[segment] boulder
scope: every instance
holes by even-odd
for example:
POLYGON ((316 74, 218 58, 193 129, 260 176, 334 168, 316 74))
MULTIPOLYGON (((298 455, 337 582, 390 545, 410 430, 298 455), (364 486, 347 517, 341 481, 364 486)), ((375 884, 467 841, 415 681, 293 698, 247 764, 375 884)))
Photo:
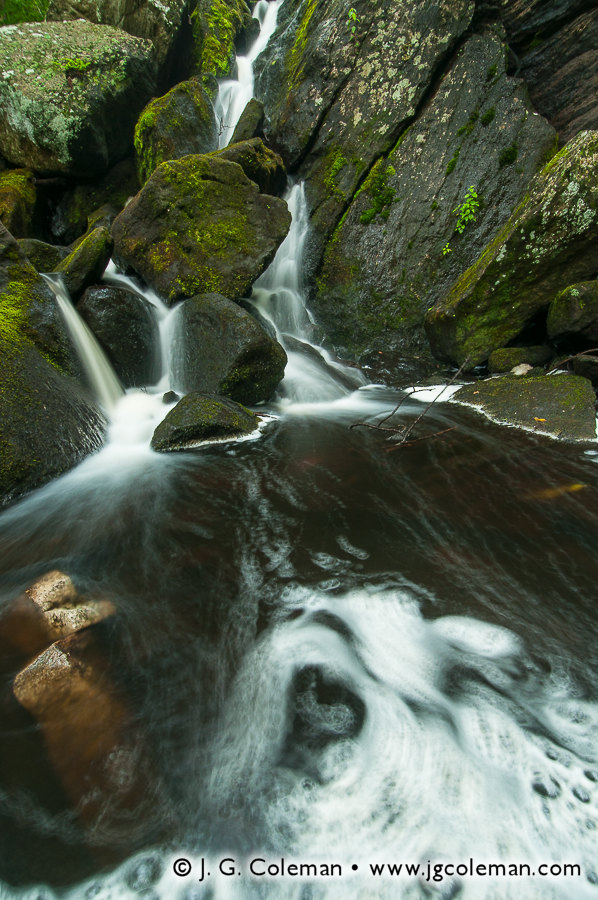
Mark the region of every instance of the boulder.
POLYGON ((56 268, 56 272, 63 276, 67 289, 73 299, 77 298, 87 287, 98 282, 101 278, 111 257, 113 246, 113 241, 108 228, 102 226, 94 229, 80 241, 72 251, 56 268))
POLYGON ((230 143, 233 144, 249 140, 255 137, 263 137, 263 130, 265 115, 264 104, 256 99, 252 97, 248 102, 235 127, 230 143))
POLYGON ((554 356, 554 351, 549 347, 545 345, 540 346, 518 347, 501 348, 494 351, 490 354, 488 361, 488 369, 490 373, 499 374, 510 372, 514 368, 521 365, 526 364, 530 366, 541 366, 547 363, 554 356))
POLYGON ((112 210, 112 219, 124 207, 129 199, 137 193, 139 186, 134 159, 125 159, 115 165, 102 177, 78 184, 65 190, 53 208, 51 220, 51 229, 57 243, 70 244, 80 237, 92 224, 91 219, 96 219, 98 210, 112 210))
POLYGON ((287 182, 286 171, 282 159, 278 154, 267 148, 261 138, 254 138, 237 143, 232 143, 215 154, 220 158, 234 162, 241 166, 247 177, 256 183, 262 193, 273 195, 280 195, 285 191, 287 182))
POLYGON ((180 311, 179 332, 182 336, 183 348, 179 363, 181 369, 176 379, 186 390, 223 395, 243 404, 255 404, 269 399, 284 376, 286 353, 280 344, 270 336, 254 318, 238 305, 218 294, 209 294, 186 299, 180 311))
POLYGON ((475 262, 456 282, 444 299, 427 313, 425 324, 434 355, 472 367, 486 360, 491 352, 513 340, 556 295, 567 286, 592 278, 598 269, 598 132, 583 132, 575 138, 549 162, 532 182, 526 195, 503 227, 475 262))
POLYGON ((598 281, 594 280, 568 286, 553 299, 549 306, 546 326, 548 337, 553 338, 572 335, 594 343, 598 342, 598 281))
MULTIPOLYGON (((428 350, 423 323, 427 309, 447 294, 456 278, 475 261, 491 239, 496 236, 555 143, 555 131, 531 110, 524 84, 505 75, 505 45, 493 34, 475 35, 464 44, 414 124, 404 133, 389 154, 374 164, 327 245, 310 306, 336 346, 345 353, 359 356, 368 350, 419 352, 428 350), (473 218, 462 224, 459 211, 471 196, 474 200, 473 218)), ((345 158, 339 155, 335 183, 341 191, 345 158)))
POLYGON ((498 12, 507 34, 509 43, 520 55, 548 36, 554 34, 564 25, 573 20, 589 6, 588 0, 560 0, 554 3, 547 3, 543 0, 485 0, 479 5, 491 7, 494 13, 498 12))
POLYGON ((70 469, 88 454, 101 446, 105 424, 103 417, 79 384, 65 373, 77 370, 68 338, 51 290, 20 251, 16 242, 4 228, 0 225, 0 460, 0 503, 6 503, 70 469))
POLYGON ((190 18, 193 35, 193 74, 223 78, 229 76, 233 71, 236 53, 235 42, 245 29, 252 27, 252 19, 249 7, 244 0, 198 0, 190 18))
POLYGON ((44 20, 47 12, 48 4, 49 0, 3 0, 2 7, 0 10, 0 26, 16 24, 24 22, 35 22, 44 20))
POLYGON ((19 248, 36 270, 41 273, 46 273, 55 272, 57 267, 69 254, 69 248, 50 244, 31 238, 26 238, 18 241, 19 248))
POLYGON ((156 429, 152 438, 151 447, 157 451, 180 451, 192 449, 208 441, 232 439, 256 430, 259 421, 257 416, 241 405, 226 398, 196 392, 192 392, 183 397, 169 413, 156 429))
POLYGON ((82 21, 63 23, 25 24, 0 29, 0 65, 4 76, 0 81, 0 103, 5 113, 0 120, 0 151, 11 163, 45 173, 65 173, 80 177, 98 175, 126 155, 131 143, 134 125, 140 111, 154 92, 155 70, 150 42, 132 37, 119 30, 82 21))
POLYGON ((139 387, 154 383, 160 374, 158 325, 151 304, 143 297, 120 287, 108 286, 96 286, 87 289, 77 306, 77 311, 87 323, 100 343, 124 387, 139 387))
POLYGON ((200 293, 219 292, 232 299, 242 298, 271 261, 290 226, 290 215, 284 200, 260 193, 256 184, 248 179, 239 165, 212 156, 198 155, 164 163, 157 168, 144 187, 115 220, 112 230, 117 256, 131 267, 169 303, 200 293))
POLYGON ((207 153, 216 149, 218 145, 216 122, 212 103, 206 91, 195 78, 177 85, 162 97, 150 101, 141 114, 135 128, 134 143, 140 184, 144 184, 158 165, 166 161, 180 158, 187 155, 207 153))
POLYGON ((0 173, 0 220, 15 238, 25 238, 31 234, 32 224, 36 205, 37 195, 33 173, 26 169, 10 169, 0 173))
POLYGON ((568 441, 592 441, 596 439, 596 425, 595 394, 590 381, 574 375, 556 375, 524 376, 508 375, 467 384, 453 395, 452 401, 478 409, 494 421, 515 426, 568 441))

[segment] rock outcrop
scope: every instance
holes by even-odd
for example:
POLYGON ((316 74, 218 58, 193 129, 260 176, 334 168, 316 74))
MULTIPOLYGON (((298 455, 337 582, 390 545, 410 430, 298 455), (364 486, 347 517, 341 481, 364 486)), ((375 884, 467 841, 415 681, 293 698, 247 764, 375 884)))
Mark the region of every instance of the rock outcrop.
POLYGON ((157 451, 181 451, 193 449, 208 441, 232 439, 256 430, 259 421, 257 416, 243 406, 226 398, 192 391, 179 401, 155 430, 151 443, 152 448, 157 451))

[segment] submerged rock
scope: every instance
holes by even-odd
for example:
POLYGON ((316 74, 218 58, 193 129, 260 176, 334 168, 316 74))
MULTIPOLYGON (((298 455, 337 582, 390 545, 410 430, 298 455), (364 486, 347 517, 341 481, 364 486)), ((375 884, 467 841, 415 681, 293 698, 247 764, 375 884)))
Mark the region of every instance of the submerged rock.
POLYGON ((151 304, 143 297, 120 287, 106 286, 95 286, 87 289, 77 306, 77 311, 87 323, 105 351, 123 387, 138 387, 154 383, 159 376, 159 338, 158 327, 151 304))
POLYGON ((56 272, 63 276, 67 289, 72 298, 77 298, 85 289, 100 280, 111 258, 113 246, 113 241, 109 229, 103 226, 94 229, 79 242, 72 251, 56 268, 56 272))
POLYGON ((0 173, 0 220, 15 238, 24 238, 30 236, 37 198, 33 173, 26 169, 11 169, 0 173))
POLYGON ((426 328, 434 354, 461 364, 467 361, 469 369, 486 360, 491 352, 513 340, 556 295, 567 286, 593 277, 598 269, 598 132, 583 132, 559 152, 533 181, 525 197, 504 226, 476 261, 456 282, 448 294, 426 316, 426 328))
POLYGON ((594 280, 568 286, 553 299, 549 306, 546 326, 549 338, 574 335, 594 343, 598 341, 598 281, 594 280))
POLYGON ((253 138, 241 142, 229 144, 226 148, 218 151, 215 155, 222 159, 228 160, 239 164, 247 176, 258 185, 263 194, 279 195, 285 191, 287 180, 286 171, 281 157, 266 146, 261 138, 253 138))
POLYGON ((0 152, 11 162, 40 172, 63 173, 85 177, 99 174, 127 154, 138 114, 154 91, 155 73, 150 44, 113 28, 77 21, 66 23, 27 24, 0 29, 0 66, 6 77, 0 78, 0 100, 4 113, 0 121, 0 152))
POLYGON ((192 392, 183 397, 156 428, 150 446, 157 451, 180 451, 192 449, 207 441, 231 439, 250 433, 256 429, 259 421, 257 416, 245 407, 226 398, 196 392, 192 392))
POLYGON ((157 166, 166 161, 180 158, 187 155, 208 153, 216 149, 218 144, 216 124, 213 107, 207 92, 195 78, 177 85, 162 97, 152 100, 142 112, 135 128, 134 143, 140 184, 144 184, 157 166))
POLYGON ((271 261, 290 226, 290 215, 284 200, 260 193, 255 183, 248 179, 239 165, 213 156, 198 155, 164 163, 157 168, 144 187, 115 220, 112 231, 117 255, 143 277, 170 304, 199 293, 216 292, 237 300, 247 294, 253 283, 271 261))
POLYGON ((507 424, 570 441, 588 441, 596 439, 596 426, 595 393, 589 380, 573 375, 507 376, 467 384, 453 395, 452 401, 476 408, 498 423, 507 424))
POLYGON ((269 399, 284 376, 287 357, 283 347, 263 329, 259 322, 237 304, 218 294, 205 294, 185 300, 180 312, 180 332, 184 345, 177 380, 185 389, 223 395, 243 404, 255 404, 269 399))

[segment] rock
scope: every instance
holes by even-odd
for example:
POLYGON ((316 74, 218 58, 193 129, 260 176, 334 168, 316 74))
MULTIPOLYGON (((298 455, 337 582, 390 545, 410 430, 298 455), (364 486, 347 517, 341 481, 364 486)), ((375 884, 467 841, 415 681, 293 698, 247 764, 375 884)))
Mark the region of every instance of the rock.
POLYGON ((92 23, 113 26, 137 37, 151 41, 162 79, 168 78, 171 72, 180 68, 175 58, 180 51, 180 43, 187 21, 189 0, 168 0, 168 3, 154 2, 147 3, 136 0, 49 0, 47 15, 47 19, 57 21, 85 19, 92 23))
POLYGON ((594 8, 580 15, 553 34, 542 40, 522 58, 521 73, 529 87, 531 100, 538 111, 548 119, 558 132, 561 143, 565 143, 582 130, 598 129, 598 9, 594 8))
POLYGON ((157 451, 178 451, 192 449, 207 441, 230 439, 250 433, 256 429, 259 421, 255 415, 244 407, 226 398, 193 392, 183 397, 169 413, 156 429, 152 438, 151 447, 157 451))
POLYGON ((34 719, 43 736, 46 752, 65 792, 82 823, 95 830, 101 822, 101 843, 105 846, 124 840, 135 842, 145 832, 153 832, 152 819, 158 804, 159 785, 149 763, 145 743, 122 692, 111 677, 105 653, 95 627, 55 642, 14 678, 13 691, 18 702, 34 719))
POLYGON ((525 197, 504 226, 473 265, 458 279, 448 294, 426 316, 426 328, 434 354, 472 367, 486 360, 491 352, 513 340, 556 295, 567 286, 593 277, 598 267, 598 132, 583 132, 559 152, 532 182, 525 197))
POLYGON ((594 280, 568 286, 553 299, 548 309, 547 324, 547 333, 549 338, 553 338, 572 335, 594 343, 598 342, 598 281, 594 280))
POLYGON ((77 306, 77 310, 89 326, 105 351, 123 387, 138 387, 154 383, 160 375, 159 344, 158 327, 151 304, 144 298, 123 288, 108 286, 95 286, 87 289, 77 306))
POLYGON ((497 11, 506 30, 509 42, 520 54, 530 49, 531 45, 556 32, 562 26, 573 19, 588 7, 588 0, 559 0, 555 3, 547 3, 543 0, 490 0, 489 4, 497 11))
MULTIPOLYGON (((327 245, 310 306, 336 347, 345 354, 360 356, 369 350, 398 351, 409 354, 429 352, 423 325, 426 310, 446 295, 457 278, 474 262, 504 224, 555 141, 554 131, 543 119, 531 112, 524 84, 505 75, 505 45, 492 34, 472 36, 460 50, 441 83, 411 127, 402 136, 386 158, 380 159, 371 169, 327 245), (458 233, 459 211, 472 191, 477 195, 475 217, 458 233)), ((339 153, 333 181, 342 194, 346 157, 339 153)))
POLYGON ((56 268, 56 272, 63 276, 66 286, 72 298, 76 298, 89 286, 98 282, 101 278, 111 257, 113 246, 112 238, 109 230, 105 227, 100 227, 92 230, 56 268))
POLYGON ((503 348, 493 351, 490 355, 488 361, 488 369, 490 373, 497 374, 507 373, 515 367, 523 364, 527 364, 531 366, 541 366, 548 362, 553 356, 553 350, 549 347, 545 345, 540 346, 522 347, 513 347, 503 348))
POLYGON ((135 122, 141 109, 154 92, 155 73, 151 44, 112 28, 77 21, 64 23, 27 24, 0 29, 0 67, 7 77, 0 79, 0 100, 4 113, 0 121, 0 152, 12 163, 46 173, 65 173, 80 177, 98 175, 127 154, 130 145, 135 122))
POLYGON ((215 154, 220 158, 239 164, 247 176, 258 185, 262 193, 273 195, 280 195, 285 191, 287 182, 286 171, 282 159, 278 154, 267 148, 261 138, 253 138, 239 143, 232 143, 215 154))
POLYGON ((571 363, 574 373, 579 376, 590 380, 595 389, 598 387, 598 356, 594 355, 576 357, 571 363))
POLYGON ((54 208, 51 221, 52 232, 59 242, 69 244, 76 240, 93 224, 106 224, 97 220, 98 210, 103 210, 104 216, 111 209, 111 221, 121 211, 130 197, 135 195, 139 188, 134 160, 126 159, 115 165, 102 177, 91 182, 80 183, 65 191, 54 208))
POLYGON ((143 185, 158 165, 165 161, 176 159, 192 154, 203 154, 215 150, 218 145, 217 129, 213 107, 207 92, 195 78, 177 85, 162 97, 150 101, 141 114, 135 129, 134 141, 139 181, 143 185))
POLYGON ((290 216, 285 201, 261 193, 238 165, 215 157, 199 155, 164 163, 157 168, 144 187, 115 220, 112 231, 116 253, 169 303, 198 293, 219 292, 232 299, 242 298, 271 261, 290 227, 290 216))
POLYGON ((285 351, 277 341, 270 337, 256 320, 238 305, 217 294, 208 294, 187 299, 181 309, 180 332, 183 341, 182 368, 176 379, 185 389, 223 395, 243 404, 255 404, 269 399, 282 379, 287 360, 285 351))
POLYGON ((570 441, 590 441, 596 438, 595 394, 589 381, 574 375, 547 375, 522 377, 509 375, 467 384, 453 395, 452 401, 477 408, 494 421, 515 426, 570 441))
POLYGON ((0 11, 0 25, 10 25, 25 22, 32 22, 43 21, 47 12, 48 0, 3 0, 2 7, 0 11))
POLYGON ((21 252, 25 255, 36 270, 41 273, 46 273, 55 272, 57 267, 69 254, 69 248, 50 244, 31 238, 26 238, 18 241, 21 252))
POLYGON ((165 392, 162 399, 164 404, 168 405, 176 402, 181 399, 179 394, 174 391, 170 390, 170 391, 165 392))
POLYGON ((252 18, 247 4, 242 0, 197 0, 196 7, 190 17, 193 35, 193 74, 223 78, 231 74, 235 63, 235 41, 245 28, 251 27, 252 18))
POLYGON ((15 238, 24 238, 29 236, 31 232, 37 197, 33 173, 26 169, 10 169, 0 173, 0 220, 15 238))
POLYGON ((101 445, 105 424, 103 417, 77 382, 65 373, 76 370, 69 341, 51 290, 21 253, 16 242, 0 224, 0 504, 5 503, 65 472, 101 445))
POLYGON ((257 137, 263 137, 263 128, 265 117, 265 112, 263 103, 252 97, 247 104, 236 125, 230 143, 234 144, 257 137))

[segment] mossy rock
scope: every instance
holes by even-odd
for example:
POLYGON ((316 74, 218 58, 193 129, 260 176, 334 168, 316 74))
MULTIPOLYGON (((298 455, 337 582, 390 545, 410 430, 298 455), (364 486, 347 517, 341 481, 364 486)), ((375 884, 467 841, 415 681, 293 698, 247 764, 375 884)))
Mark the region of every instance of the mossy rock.
POLYGON ((249 140, 256 137, 263 137, 263 129, 265 117, 265 113, 264 104, 255 98, 251 98, 248 102, 239 119, 233 133, 230 143, 233 144, 249 140))
POLYGON ((192 392, 182 398, 155 430, 151 443, 152 450, 161 451, 181 451, 193 449, 208 441, 232 439, 250 433, 256 429, 259 421, 257 416, 243 406, 224 397, 192 392))
POLYGON ((485 361, 491 352, 515 339, 542 309, 547 308, 554 296, 568 286, 592 277, 598 269, 598 132, 583 132, 566 145, 544 168, 532 182, 526 195, 504 226, 475 262, 456 282, 450 291, 426 316, 426 330, 435 356, 472 367, 485 361))
POLYGON ((247 4, 242 0, 197 0, 196 6, 190 17, 193 35, 193 74, 202 75, 210 75, 223 79, 232 73, 236 57, 235 42, 244 29, 252 28, 252 18, 247 4))
POLYGON ((24 24, 0 29, 0 69, 5 75, 0 80, 0 101, 4 114, 0 120, 0 152, 13 164, 44 173, 65 173, 80 177, 95 176, 105 171, 129 152, 135 122, 139 113, 155 90, 155 66, 151 44, 116 29, 79 20, 63 23, 24 24))
POLYGON ((274 195, 280 195, 285 191, 287 182, 286 172, 281 156, 265 146, 262 139, 258 137, 232 144, 214 154, 218 157, 239 164, 249 179, 255 182, 263 193, 274 195))
POLYGON ((256 319, 237 304, 218 294, 209 294, 191 298, 185 301, 180 312, 179 329, 182 341, 182 349, 176 381, 187 391, 194 390, 223 395, 243 404, 255 404, 270 399, 284 375, 287 358, 283 347, 266 332, 256 319))
POLYGON ((162 97, 152 100, 142 112, 135 128, 134 141, 139 181, 143 185, 157 166, 166 161, 192 154, 203 154, 216 150, 218 143, 217 130, 213 107, 207 92, 195 78, 177 85, 162 97))
POLYGON ((98 282, 101 278, 112 255, 113 241, 109 230, 105 227, 100 227, 92 230, 61 263, 57 266, 55 271, 63 276, 68 291, 72 298, 77 298, 88 287, 98 282))
POLYGON ((513 368, 522 364, 527 364, 532 366, 541 366, 548 362, 554 355, 554 351, 549 347, 545 345, 537 346, 501 348, 496 350, 491 353, 488 361, 488 369, 490 373, 499 374, 510 372, 513 368))
POLYGON ((550 338, 574 335, 578 337, 595 343, 598 339, 598 281, 594 280, 570 285, 558 294, 551 302, 548 310, 547 323, 547 333, 550 338))
POLYGON ((28 259, 35 269, 40 273, 50 273, 55 272, 58 266, 69 254, 69 248, 50 244, 31 238, 26 238, 18 241, 19 247, 21 251, 28 259))
POLYGON ((36 205, 37 195, 33 173, 26 169, 10 169, 0 173, 0 220, 15 238, 22 238, 30 236, 36 205))
POLYGON ((0 12, 0 26, 18 24, 26 22, 40 22, 44 21, 48 10, 49 0, 3 0, 0 12))
POLYGON ((596 427, 595 392, 587 379, 572 375, 512 376, 508 375, 467 384, 452 396, 454 402, 477 408, 495 422, 507 424, 570 441, 588 441, 596 439, 596 427))
POLYGON ((213 156, 196 155, 164 163, 157 168, 144 187, 115 220, 112 230, 117 256, 133 269, 169 303, 201 293, 216 292, 235 300, 247 295, 253 283, 272 260, 278 247, 288 232, 291 217, 284 200, 260 193, 256 184, 248 179, 239 165, 213 156))

